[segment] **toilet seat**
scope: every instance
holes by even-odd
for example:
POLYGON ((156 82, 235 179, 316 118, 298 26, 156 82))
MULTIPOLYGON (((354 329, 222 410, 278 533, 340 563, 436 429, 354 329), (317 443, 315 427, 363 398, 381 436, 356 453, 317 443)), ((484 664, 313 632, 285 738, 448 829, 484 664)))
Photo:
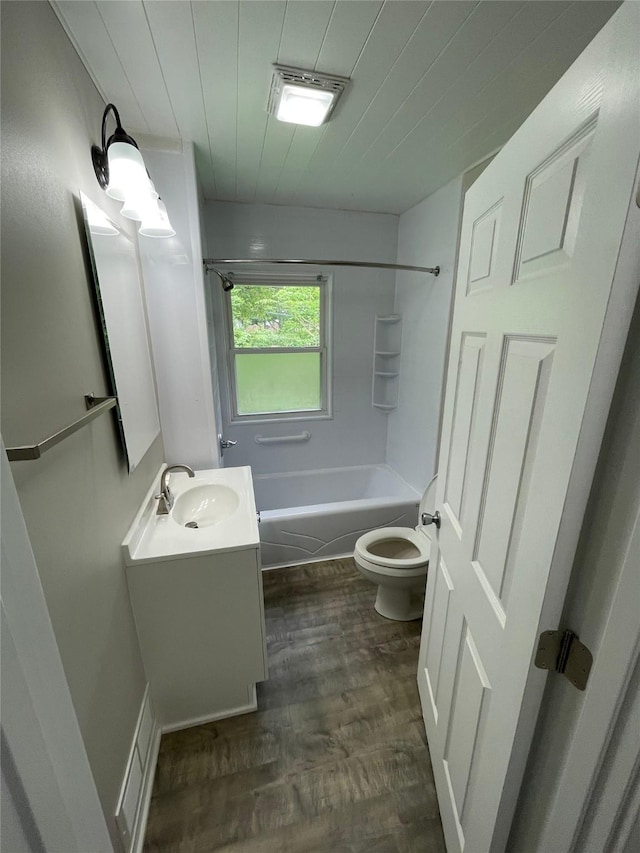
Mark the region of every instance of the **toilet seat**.
POLYGON ((411 528, 403 527, 385 527, 364 534, 356 541, 355 550, 357 557, 376 568, 374 570, 382 574, 393 575, 400 571, 409 576, 413 573, 409 570, 418 569, 415 574, 419 575, 424 566, 428 563, 430 552, 430 539, 423 534, 411 528), (419 553, 414 557, 404 558, 396 558, 388 556, 381 556, 371 552, 371 548, 377 544, 388 540, 402 540, 415 547, 419 553))
POLYGON ((392 577, 417 577, 426 574, 430 554, 432 528, 421 524, 421 516, 423 512, 432 511, 435 500, 435 476, 426 488, 419 505, 418 528, 398 527, 384 527, 362 534, 356 542, 354 552, 355 562, 374 574, 392 577), (388 555, 383 556, 373 553, 371 549, 388 540, 401 540, 416 548, 418 552, 416 556, 396 558, 388 555))

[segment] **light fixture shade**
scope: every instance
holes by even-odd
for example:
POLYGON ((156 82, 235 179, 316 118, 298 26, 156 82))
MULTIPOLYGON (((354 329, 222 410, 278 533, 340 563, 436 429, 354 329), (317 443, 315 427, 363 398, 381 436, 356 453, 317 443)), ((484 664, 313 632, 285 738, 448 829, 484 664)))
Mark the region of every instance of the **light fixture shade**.
POLYGON ((122 207, 120 212, 122 216, 135 221, 142 221, 145 215, 146 209, 155 202, 149 191, 148 187, 139 193, 134 187, 127 189, 122 207))
POLYGON ((168 218, 165 206, 160 203, 158 194, 145 166, 142 156, 135 141, 122 127, 119 113, 114 104, 110 103, 105 107, 102 119, 101 146, 93 145, 91 149, 91 156, 96 178, 100 186, 110 197, 124 203, 120 212, 126 218, 142 222, 140 234, 157 237, 170 237, 175 235, 168 218), (108 140, 106 134, 107 119, 112 112, 117 125, 114 132, 108 140))
POLYGON ((347 78, 285 66, 274 65, 267 111, 281 121, 316 127, 325 123, 331 115, 349 79, 347 78))
POLYGON ((124 202, 128 194, 133 193, 139 197, 150 193, 149 180, 141 153, 135 146, 125 142, 112 142, 107 149, 109 180, 106 192, 110 197, 124 202))
POLYGON ((147 206, 144 211, 139 233, 143 236, 158 238, 166 238, 175 236, 176 232, 172 227, 168 216, 166 208, 162 200, 158 199, 147 206))
POLYGON ((142 221, 147 214, 148 209, 156 208, 158 196, 151 181, 148 177, 145 169, 145 179, 139 184, 132 179, 125 188, 125 197, 120 213, 125 217, 137 221, 142 221))
POLYGON ((283 86, 276 115, 277 119, 284 122, 300 124, 317 127, 324 123, 335 99, 335 93, 295 85, 287 84, 283 86))

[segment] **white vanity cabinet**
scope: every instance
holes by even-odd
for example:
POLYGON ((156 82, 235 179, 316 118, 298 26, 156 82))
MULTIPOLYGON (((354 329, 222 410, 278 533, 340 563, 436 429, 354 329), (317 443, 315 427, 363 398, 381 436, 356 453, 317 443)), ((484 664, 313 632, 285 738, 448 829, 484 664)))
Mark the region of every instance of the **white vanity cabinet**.
POLYGON ((267 678, 264 617, 259 549, 248 549, 128 566, 127 573, 130 594, 147 677, 164 730, 178 728, 255 709, 255 683, 267 678))
POLYGON ((200 530, 183 530, 169 517, 156 517, 153 499, 137 521, 124 544, 127 581, 145 669, 155 706, 165 732, 256 709, 255 683, 267 678, 264 609, 258 532, 249 469, 237 468, 211 472, 197 472, 196 479, 189 480, 183 475, 173 481, 176 494, 202 481, 229 482, 229 476, 236 476, 232 486, 241 496, 240 511, 247 513, 248 521, 234 533, 231 520, 200 530), (248 479, 250 491, 246 500, 242 496, 242 489, 248 479), (202 551, 191 543, 202 542, 202 551), (230 475, 230 471, 249 473, 230 475))

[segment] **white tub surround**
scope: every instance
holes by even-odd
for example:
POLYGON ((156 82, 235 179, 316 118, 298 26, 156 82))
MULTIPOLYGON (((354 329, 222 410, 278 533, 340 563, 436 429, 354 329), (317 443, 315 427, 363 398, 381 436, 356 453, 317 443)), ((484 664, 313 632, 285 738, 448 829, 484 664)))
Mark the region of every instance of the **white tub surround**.
POLYGON ((384 526, 415 526, 420 494, 386 465, 370 465, 302 472, 255 476, 254 481, 256 505, 260 514, 260 536, 263 568, 273 568, 351 554, 359 536, 367 531, 384 526))
MULTIPOLYGON (((227 411, 222 430, 226 439, 237 440, 238 445, 224 454, 225 465, 250 465, 256 475, 344 466, 376 464, 385 459, 387 413, 371 407, 371 381, 375 315, 392 313, 396 275, 392 270, 339 267, 317 267, 259 266, 243 270, 287 277, 298 275, 321 274, 332 279, 330 335, 332 407, 330 416, 298 416, 252 422, 230 422, 228 392, 222 383, 223 404, 227 411), (275 442, 264 440, 297 435, 310 433, 308 440, 275 442)), ((398 217, 392 215, 275 205, 210 202, 205 205, 208 251, 212 257, 241 258, 320 258, 396 262, 398 217)), ((212 295, 213 322, 222 325, 225 297, 216 274, 209 274, 207 278, 212 295)), ((221 329, 217 336, 217 361, 221 368, 226 359, 225 339, 221 329)), ((419 279, 431 279, 429 275, 414 273, 419 279)), ((235 279, 242 275, 238 267, 235 279)))
POLYGON ((436 279, 427 275, 401 271, 396 274, 396 288, 393 312, 402 316, 402 351, 396 361, 399 378, 386 380, 398 385, 397 406, 388 416, 386 462, 416 488, 422 490, 435 472, 436 455, 456 256, 462 201, 463 182, 460 176, 399 217, 397 262, 409 264, 427 264, 436 257, 442 271, 436 279))
POLYGON ((250 468, 198 471, 193 479, 182 473, 171 474, 170 485, 176 501, 169 515, 156 515, 160 471, 122 545, 132 606, 152 698, 163 732, 256 710, 255 683, 267 678, 267 667, 259 539, 250 468), (237 495, 238 503, 224 503, 222 520, 194 529, 184 527, 184 499, 207 490, 207 486, 224 487, 237 495))

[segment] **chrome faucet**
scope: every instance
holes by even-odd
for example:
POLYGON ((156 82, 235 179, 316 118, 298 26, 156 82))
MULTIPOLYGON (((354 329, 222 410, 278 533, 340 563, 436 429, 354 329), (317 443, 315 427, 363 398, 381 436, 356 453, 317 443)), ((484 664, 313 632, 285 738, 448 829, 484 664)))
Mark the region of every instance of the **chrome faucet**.
POLYGON ((174 497, 169 487, 168 478, 171 471, 181 470, 187 473, 190 478, 196 477, 193 469, 186 465, 178 464, 167 466, 162 473, 160 485, 160 494, 155 497, 159 501, 156 515, 165 515, 169 513, 173 506, 174 501, 174 497))

